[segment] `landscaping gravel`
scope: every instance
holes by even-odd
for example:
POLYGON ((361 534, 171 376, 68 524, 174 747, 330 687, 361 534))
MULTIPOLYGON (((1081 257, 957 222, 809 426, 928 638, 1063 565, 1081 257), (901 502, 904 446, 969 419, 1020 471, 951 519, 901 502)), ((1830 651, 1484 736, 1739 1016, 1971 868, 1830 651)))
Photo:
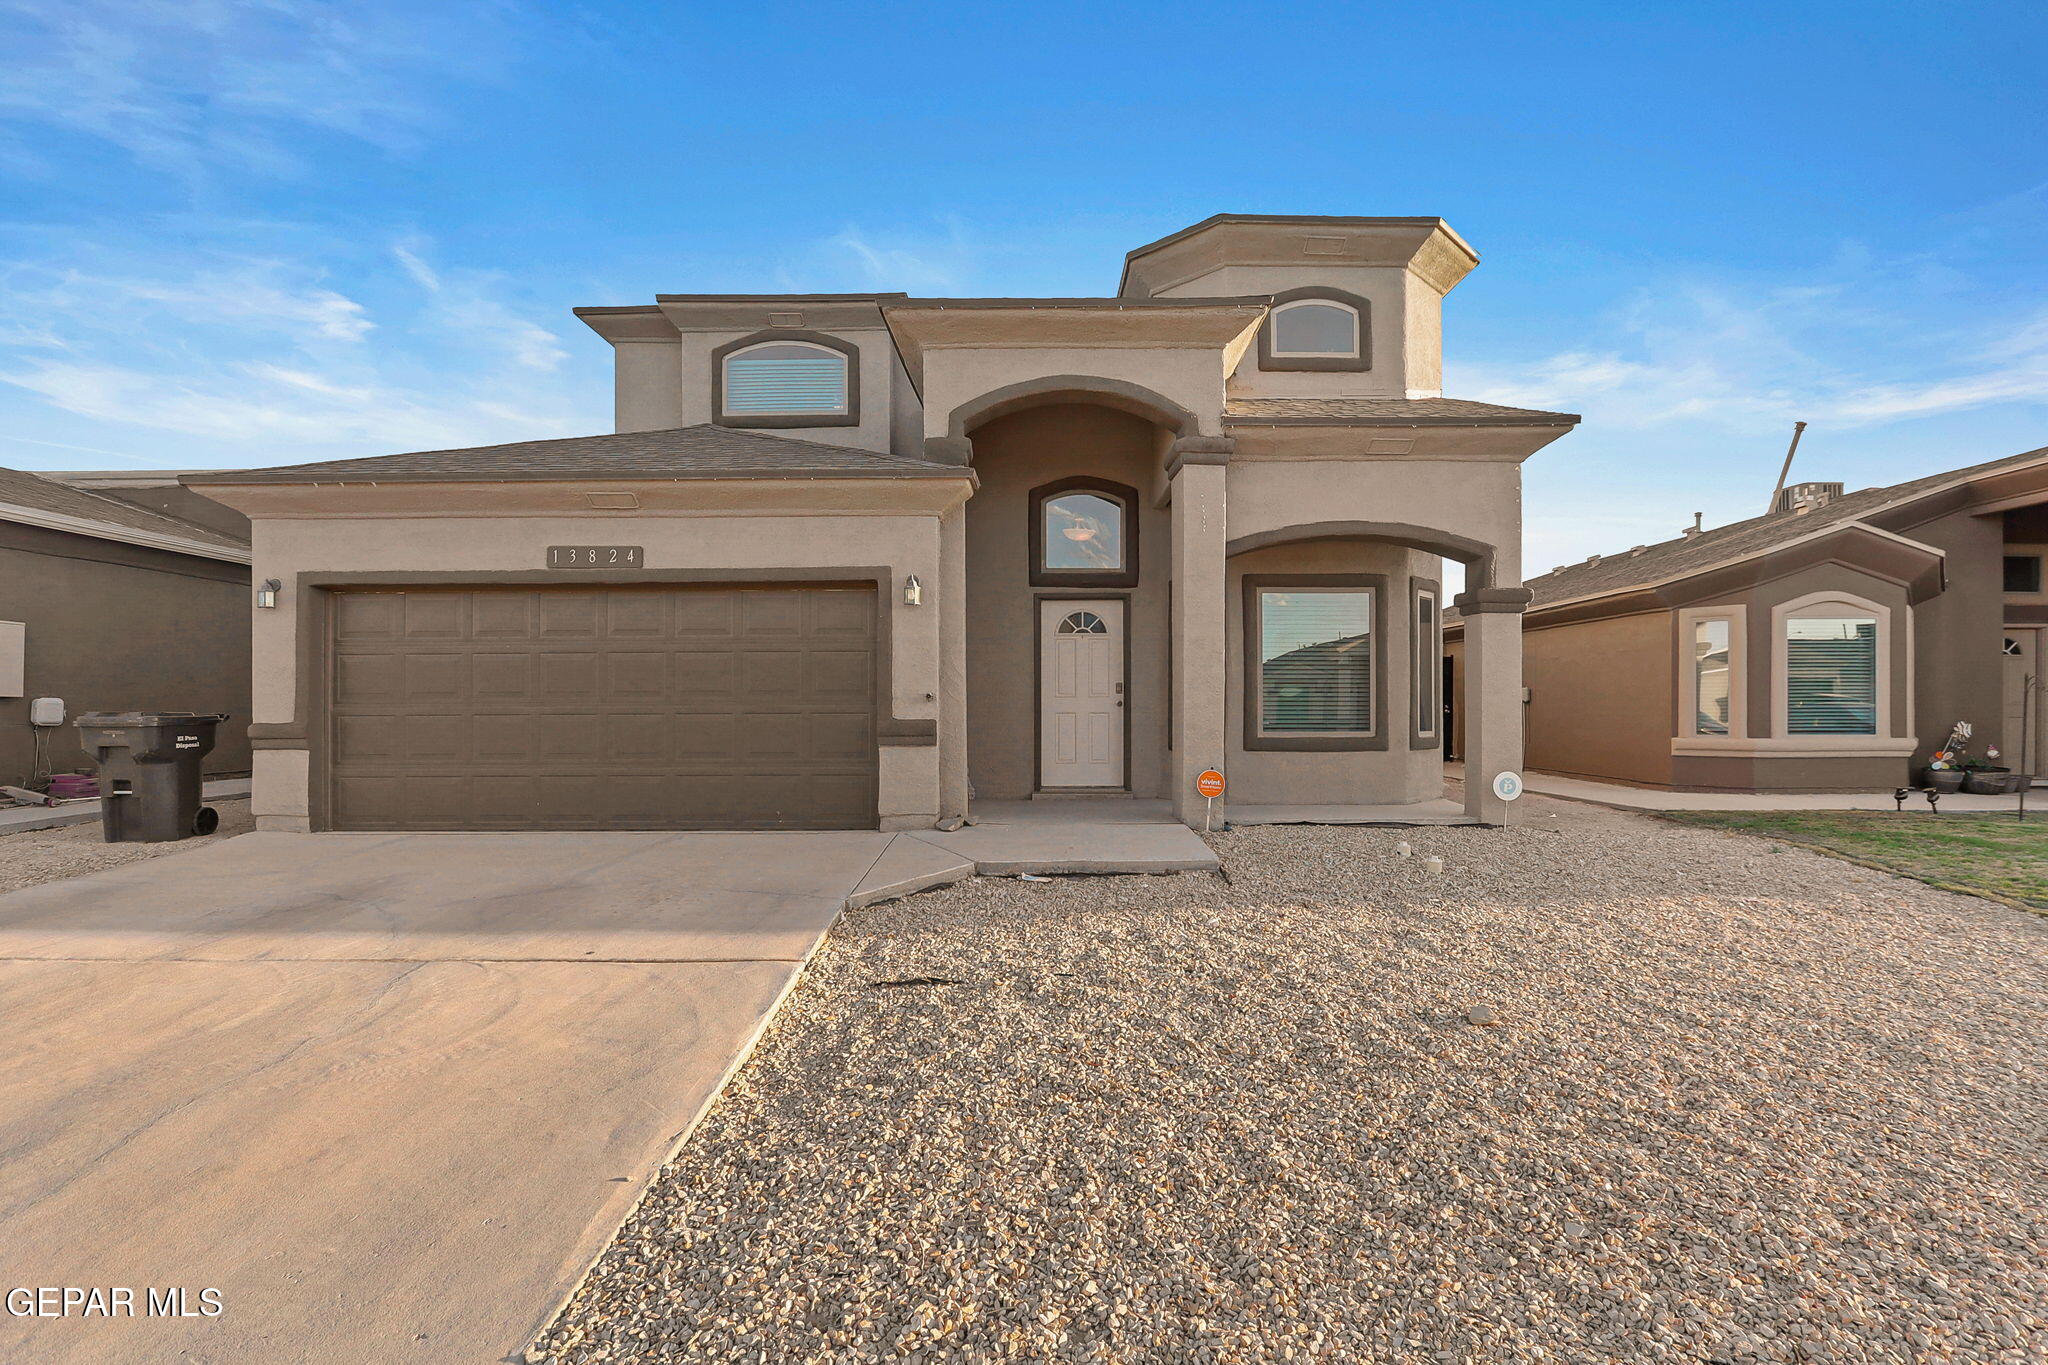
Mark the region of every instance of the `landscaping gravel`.
POLYGON ((532 1358, 576 1362, 990 1361, 1255 1362, 2040 1362, 2047 1359, 2048 1134, 2048 920, 1763 841, 1621 815, 1507 830, 1268 827, 1217 836, 1226 875, 978 881, 849 914, 830 936, 757 1053, 654 1187, 532 1358))
POLYGON ((0 835, 0 894, 34 885, 71 878, 129 863, 203 847, 254 828, 249 801, 242 799, 213 802, 220 815, 220 829, 205 838, 159 843, 106 843, 97 817, 93 822, 0 835))

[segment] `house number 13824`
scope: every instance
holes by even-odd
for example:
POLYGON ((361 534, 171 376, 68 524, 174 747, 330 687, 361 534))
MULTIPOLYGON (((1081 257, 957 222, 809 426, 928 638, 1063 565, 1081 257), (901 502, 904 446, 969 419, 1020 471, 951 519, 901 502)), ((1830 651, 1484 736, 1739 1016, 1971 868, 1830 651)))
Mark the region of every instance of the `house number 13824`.
POLYGON ((644 548, 640 546, 550 546, 547 550, 547 567, 577 569, 635 569, 644 567, 644 548))

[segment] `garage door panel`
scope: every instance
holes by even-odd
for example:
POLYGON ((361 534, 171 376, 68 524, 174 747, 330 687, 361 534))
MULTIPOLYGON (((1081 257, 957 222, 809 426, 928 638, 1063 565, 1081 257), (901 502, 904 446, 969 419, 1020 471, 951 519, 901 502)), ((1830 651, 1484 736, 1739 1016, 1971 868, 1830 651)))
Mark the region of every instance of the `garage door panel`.
POLYGON ((812 702, 823 703, 867 698, 873 679, 873 659, 867 652, 813 650, 793 662, 800 665, 799 674, 803 694, 812 702))
POLYGON ((677 640, 717 644, 728 643, 738 635, 738 595, 730 590, 708 589, 678 594, 673 598, 673 618, 677 640))
POLYGON ((804 598, 794 591, 749 590, 741 594, 741 629, 749 641, 780 638, 795 639, 801 635, 804 622, 804 598))
POLYGON ((875 816, 873 593, 812 588, 580 587, 335 593, 333 619, 328 822, 345 829, 872 828, 875 816))
POLYGON ((478 713, 468 718, 472 756, 479 764, 533 764, 539 757, 536 735, 543 718, 529 713, 478 713))
POLYGON ((506 828, 534 828, 540 807, 538 794, 543 780, 534 777, 510 775, 487 780, 471 780, 469 795, 475 815, 473 823, 494 825, 506 828))
POLYGON ((839 640, 867 640, 872 634, 872 611, 873 593, 864 591, 819 591, 809 595, 806 602, 809 612, 810 635, 814 638, 835 638, 839 640))
POLYGON ((468 696, 469 657, 464 654, 414 653, 404 657, 403 705, 414 707, 458 700, 466 701, 468 696))
POLYGON ((610 703, 634 705, 666 701, 669 696, 669 656, 664 653, 641 652, 629 653, 612 652, 605 656, 603 669, 605 678, 604 700, 610 703))
POLYGON ((694 771, 724 771, 739 758, 737 717, 729 713, 677 714, 672 726, 674 760, 694 771))
POLYGON ((478 703, 520 703, 531 700, 535 673, 535 657, 529 654, 499 653, 478 653, 471 656, 471 678, 472 696, 478 703))
POLYGON ((670 632, 671 597, 667 594, 643 591, 631 592, 621 591, 610 594, 606 601, 606 636, 615 640, 631 639, 644 640, 666 638, 670 632))
POLYGON ((451 762, 464 763, 470 758, 470 717, 464 713, 413 715, 395 718, 392 728, 401 734, 405 754, 412 759, 433 763, 451 762))
POLYGON ((401 594, 352 593, 338 596, 333 613, 334 634, 338 640, 356 641, 378 639, 394 639, 399 636, 404 619, 405 599, 401 594))
POLYGON ((569 703, 574 704, 588 703, 599 695, 600 657, 597 653, 549 653, 538 656, 540 683, 540 700, 545 704, 569 703))
POLYGON ((675 699, 686 703, 693 700, 727 700, 738 692, 738 661, 732 653, 693 652, 680 652, 670 656, 675 699))
POLYGON ((536 606, 536 594, 523 592, 474 594, 472 610, 472 638, 483 640, 527 640, 533 635, 536 606))
POLYGON ((338 716, 335 722, 336 748, 364 760, 390 760, 399 758, 405 753, 399 731, 385 716, 338 716))
POLYGON ((630 769, 671 766, 673 761, 670 717, 664 714, 612 714, 604 717, 604 757, 609 763, 630 769))
POLYGON ((812 755, 822 762, 847 764, 865 762, 875 747, 872 718, 866 714, 813 714, 808 717, 807 748, 812 755))
POLYGON ((372 706, 398 703, 404 695, 405 659, 398 654, 363 654, 343 656, 337 659, 334 672, 333 699, 336 706, 372 706))
POLYGON ((738 655, 742 696, 751 699, 794 699, 800 693, 803 656, 795 651, 747 649, 738 655))
POLYGON ((404 595, 404 635, 409 640, 449 640, 467 638, 470 600, 468 594, 448 593, 409 593, 404 595))
POLYGON ((596 638, 600 633, 601 596, 594 592, 558 592, 538 594, 541 639, 573 639, 596 638))
POLYGON ((536 748, 540 762, 551 767, 591 762, 599 753, 603 738, 602 718, 594 712, 549 714, 539 719, 536 748))

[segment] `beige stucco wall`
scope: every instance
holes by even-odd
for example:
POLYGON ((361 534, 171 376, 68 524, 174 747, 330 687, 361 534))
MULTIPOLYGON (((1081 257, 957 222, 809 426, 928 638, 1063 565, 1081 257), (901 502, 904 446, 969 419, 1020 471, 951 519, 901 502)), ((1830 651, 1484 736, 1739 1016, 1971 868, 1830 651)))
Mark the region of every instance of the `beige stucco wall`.
POLYGON ((1229 534, 1231 539, 1306 524, 1346 520, 1409 524, 1452 533, 1496 547, 1497 585, 1511 586, 1519 582, 1521 515, 1520 466, 1512 462, 1393 459, 1261 459, 1257 434, 1239 435, 1240 456, 1228 466, 1229 534))
POLYGON ((615 431, 624 432, 671 429, 685 425, 687 408, 683 390, 682 349, 679 341, 627 340, 614 343, 615 431))
MULTIPOLYGON (((895 378, 901 373, 892 339, 885 328, 816 328, 857 347, 860 355, 860 420, 858 426, 798 427, 764 429, 769 435, 877 451, 890 451, 897 404, 895 378)), ((677 355, 682 378, 679 388, 679 425, 696 425, 714 421, 712 353, 717 347, 750 335, 756 328, 722 330, 688 331, 682 332, 677 355)))
POLYGON ((1226 656, 1233 665, 1225 670, 1229 798, 1235 804, 1391 804, 1439 799, 1443 793, 1441 747, 1411 748, 1415 672, 1409 620, 1413 576, 1442 582, 1442 563, 1437 557, 1381 542, 1343 541, 1275 545, 1232 557, 1227 565, 1226 656), (1244 748, 1246 621, 1243 598, 1245 575, 1296 574, 1372 574, 1386 576, 1385 634, 1374 654, 1387 749, 1328 752, 1282 752, 1244 748))
POLYGON ((1169 542, 1166 516, 1142 496, 1153 483, 1155 428, 1141 419, 1100 406, 1063 404, 1025 410, 989 423, 974 434, 974 467, 982 486, 967 505, 967 753, 971 780, 978 799, 1027 798, 1035 788, 1035 682, 1038 659, 1037 596, 1077 597, 1130 596, 1127 630, 1131 684, 1125 703, 1132 735, 1128 778, 1137 796, 1158 795, 1166 741, 1166 606, 1169 542), (1047 482, 1084 474, 1128 485, 1140 492, 1140 582, 1135 589, 1034 588, 1029 582, 1029 491, 1047 482))
POLYGON ((947 436, 953 411, 989 393, 1030 380, 1052 376, 1077 375, 1121 381, 1148 389, 1196 416, 1201 434, 1218 435, 1224 395, 1224 371, 1217 347, 1125 347, 981 347, 973 349, 936 348, 925 352, 923 371, 923 398, 926 435, 947 436))
POLYGON ((1675 660, 1672 612, 1658 611, 1552 627, 1526 626, 1523 635, 1523 672, 1530 699, 1525 710, 1526 763, 1532 769, 1660 786, 1671 782, 1675 660))
MULTIPOLYGON (((553 544, 628 543, 645 546, 646 570, 718 571, 743 580, 749 570, 832 569, 887 565, 893 587, 878 604, 889 616, 891 658, 889 686, 893 717, 937 720, 940 671, 941 520, 937 514, 748 515, 744 514, 466 515, 453 503, 430 517, 361 515, 330 519, 255 517, 253 546, 256 577, 276 577, 286 584, 279 610, 254 612, 253 721, 274 724, 293 722, 298 704, 297 576, 301 573, 420 573, 532 572, 544 568, 546 547, 553 544), (927 587, 923 607, 907 606, 894 586, 914 572, 927 587)), ((879 816, 885 824, 929 824, 939 810, 939 750, 933 746, 884 747, 881 752, 879 816)), ((303 752, 266 749, 256 754, 255 814, 269 828, 303 827, 307 806, 307 766, 303 752)))
POLYGON ((1364 371, 1323 372, 1261 369, 1255 347, 1244 356, 1229 382, 1233 397, 1410 397, 1441 396, 1441 294, 1405 267, 1346 265, 1313 261, 1295 265, 1230 265, 1162 290, 1160 297, 1187 297, 1268 295, 1302 287, 1331 286, 1367 299, 1371 306, 1372 368, 1364 371))

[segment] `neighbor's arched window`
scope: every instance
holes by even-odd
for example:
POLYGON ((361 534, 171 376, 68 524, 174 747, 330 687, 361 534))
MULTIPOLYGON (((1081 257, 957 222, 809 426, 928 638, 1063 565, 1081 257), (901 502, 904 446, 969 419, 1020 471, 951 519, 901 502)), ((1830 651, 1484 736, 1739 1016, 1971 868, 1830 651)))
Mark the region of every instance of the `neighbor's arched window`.
POLYGON ((716 354, 716 413, 720 424, 742 426, 857 425, 857 351, 851 345, 830 337, 759 336, 723 346, 716 354))
POLYGON ((1307 288, 1275 295, 1259 340, 1260 366, 1269 370, 1336 370, 1361 371, 1370 368, 1370 305, 1364 298, 1335 289, 1307 288))
POLYGON ((1138 578, 1136 491, 1126 486, 1089 478, 1067 479, 1035 489, 1030 500, 1032 573, 1033 584, 1109 587, 1134 585, 1138 578))

